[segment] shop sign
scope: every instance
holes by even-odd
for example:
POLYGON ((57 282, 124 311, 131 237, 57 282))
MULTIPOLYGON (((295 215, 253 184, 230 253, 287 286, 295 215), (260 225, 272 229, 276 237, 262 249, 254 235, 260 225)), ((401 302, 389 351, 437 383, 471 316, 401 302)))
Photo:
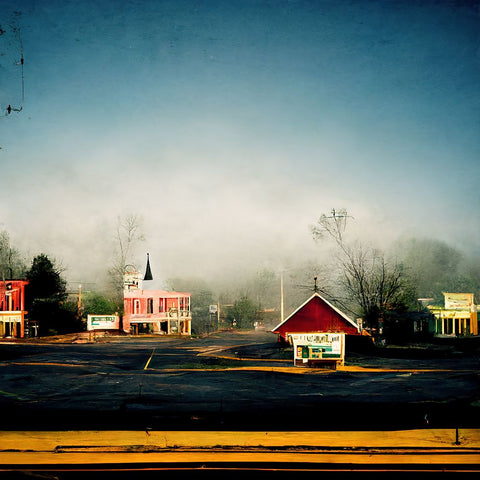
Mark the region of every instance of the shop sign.
POLYGON ((16 322, 20 322, 22 321, 22 317, 21 313, 6 313, 0 312, 0 321, 5 322, 11 322, 9 323, 16 322))
POLYGON ((294 356, 296 361, 300 359, 304 362, 308 362, 308 360, 327 359, 337 359, 342 360, 344 357, 344 340, 345 334, 341 333, 307 333, 305 334, 291 334, 290 337, 294 347, 294 356))
POLYGON ((470 310, 472 306, 473 302, 473 294, 465 293, 444 293, 445 301, 445 309, 461 309, 470 310))
POLYGON ((87 320, 87 330, 102 329, 100 330, 109 329, 119 329, 119 317, 114 315, 88 315, 87 320))

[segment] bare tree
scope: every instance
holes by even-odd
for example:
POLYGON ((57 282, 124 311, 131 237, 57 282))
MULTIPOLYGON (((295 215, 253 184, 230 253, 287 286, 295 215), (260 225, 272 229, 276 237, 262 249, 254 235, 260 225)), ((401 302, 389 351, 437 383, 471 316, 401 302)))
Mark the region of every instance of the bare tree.
POLYGON ((316 225, 311 227, 313 236, 317 240, 321 239, 326 235, 327 235, 334 239, 342 249, 344 245, 343 240, 343 234, 346 229, 346 223, 349 216, 346 209, 342 209, 338 210, 332 209, 331 215, 322 214, 319 219, 316 225))
POLYGON ((359 245, 355 248, 344 248, 345 255, 341 263, 343 271, 341 283, 348 297, 360 306, 362 315, 367 325, 380 333, 385 315, 387 311, 402 308, 404 304, 405 293, 407 286, 402 267, 397 263, 388 263, 383 252, 373 248, 367 248, 359 245))
POLYGON ((138 241, 144 241, 144 236, 141 232, 141 218, 135 214, 129 214, 122 218, 118 216, 117 223, 116 236, 119 248, 119 261, 122 263, 123 267, 126 265, 134 245, 138 241))
POLYGON ((142 218, 135 214, 128 214, 123 217, 119 216, 117 219, 117 224, 115 234, 115 238, 117 245, 117 251, 112 268, 110 270, 114 292, 118 298, 122 297, 123 285, 123 278, 126 266, 131 262, 131 257, 135 246, 138 242, 146 240, 141 230, 142 218))
POLYGON ((354 303, 359 309, 358 313, 364 318, 366 326, 380 332, 387 311, 396 309, 404 306, 406 293, 409 289, 401 264, 394 262, 388 262, 383 252, 375 248, 365 246, 358 242, 352 246, 345 241, 344 234, 346 227, 347 219, 352 217, 348 216, 347 211, 343 209, 338 211, 332 210, 332 215, 322 215, 319 219, 317 225, 312 227, 312 234, 317 241, 327 236, 333 238, 339 248, 338 263, 341 271, 340 276, 340 284, 346 295, 346 299, 354 303))
POLYGON ((26 271, 26 265, 19 251, 15 248, 11 246, 9 233, 5 230, 0 232, 0 280, 18 278, 22 277, 26 271))

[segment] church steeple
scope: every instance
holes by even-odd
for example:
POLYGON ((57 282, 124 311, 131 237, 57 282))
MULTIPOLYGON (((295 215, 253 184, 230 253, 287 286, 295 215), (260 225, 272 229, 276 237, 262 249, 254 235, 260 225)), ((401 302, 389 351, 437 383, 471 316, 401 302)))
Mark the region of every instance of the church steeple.
POLYGON ((153 280, 153 276, 151 271, 149 259, 149 255, 147 252, 147 262, 145 275, 143 280, 145 281, 149 280, 153 280))

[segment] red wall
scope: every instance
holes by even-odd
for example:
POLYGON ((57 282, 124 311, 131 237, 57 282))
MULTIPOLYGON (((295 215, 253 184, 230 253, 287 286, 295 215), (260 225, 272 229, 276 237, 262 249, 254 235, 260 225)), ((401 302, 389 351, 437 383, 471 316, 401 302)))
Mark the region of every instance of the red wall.
POLYGON ((357 328, 350 323, 337 312, 333 309, 319 297, 315 296, 305 305, 278 328, 274 331, 284 337, 286 333, 326 332, 341 332, 352 335, 359 335, 357 328))
POLYGON ((28 281, 20 280, 8 280, 4 281, 0 281, 0 310, 4 311, 8 310, 7 306, 7 302, 6 295, 8 292, 11 299, 12 306, 11 310, 16 311, 21 311, 25 309, 25 287, 28 283, 28 281), (6 287, 10 286, 10 290, 6 287))
POLYGON ((7 280, 5 281, 0 281, 0 311, 12 311, 21 313, 21 321, 16 324, 16 332, 14 336, 22 338, 24 337, 25 322, 25 314, 27 313, 25 310, 25 288, 29 281, 21 280, 7 280), (18 326, 20 327, 18 331, 18 326))

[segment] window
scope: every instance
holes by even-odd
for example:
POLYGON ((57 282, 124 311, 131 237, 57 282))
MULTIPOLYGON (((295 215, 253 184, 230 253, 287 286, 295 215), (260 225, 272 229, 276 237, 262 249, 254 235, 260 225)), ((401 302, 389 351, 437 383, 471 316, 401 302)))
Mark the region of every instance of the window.
POLYGON ((139 314, 140 312, 140 300, 138 299, 134 299, 133 302, 133 314, 139 314))
POLYGON ((147 314, 152 314, 153 312, 153 298, 148 298, 147 301, 147 314))

